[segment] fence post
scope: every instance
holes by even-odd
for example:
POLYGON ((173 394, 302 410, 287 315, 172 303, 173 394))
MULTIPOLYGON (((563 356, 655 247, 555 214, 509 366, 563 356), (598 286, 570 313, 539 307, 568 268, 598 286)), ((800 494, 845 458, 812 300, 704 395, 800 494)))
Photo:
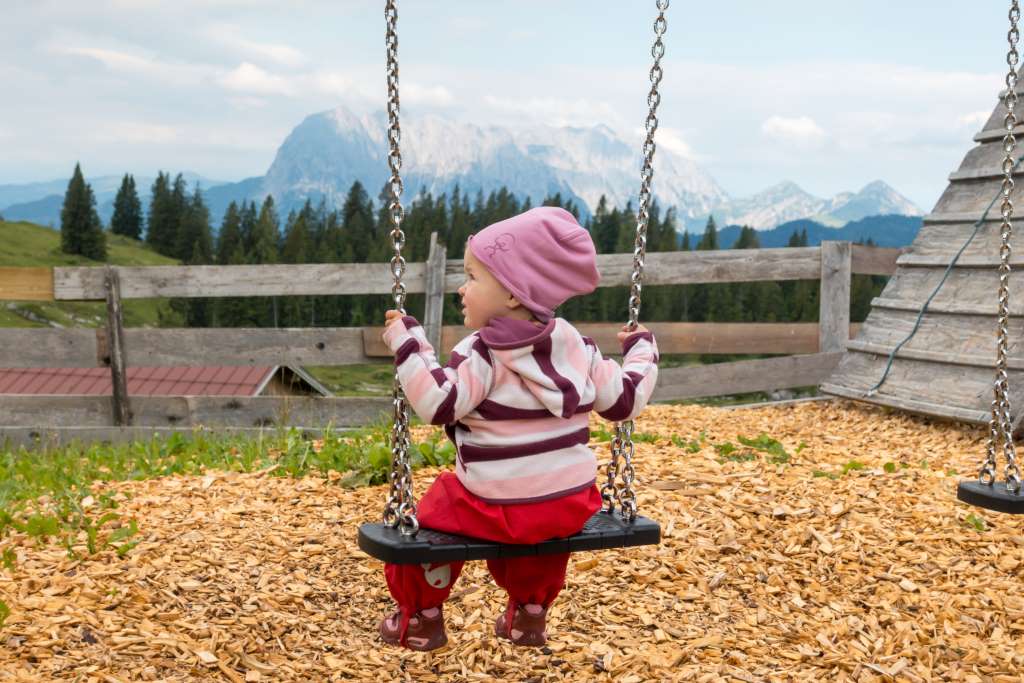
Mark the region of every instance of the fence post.
POLYGON ((108 265, 105 269, 104 283, 106 291, 107 314, 106 327, 112 384, 112 403, 114 424, 118 426, 131 426, 132 418, 127 391, 123 320, 118 272, 108 265))
POLYGON ((431 232, 430 245, 426 268, 424 328, 428 341, 434 346, 436 354, 440 356, 442 352, 441 348, 444 300, 444 288, 446 264, 446 253, 444 245, 438 243, 438 236, 436 232, 431 232))
POLYGON ((851 244, 847 241, 821 241, 821 254, 820 306, 819 317, 819 352, 832 352, 845 350, 849 336, 851 289, 852 255, 851 244))

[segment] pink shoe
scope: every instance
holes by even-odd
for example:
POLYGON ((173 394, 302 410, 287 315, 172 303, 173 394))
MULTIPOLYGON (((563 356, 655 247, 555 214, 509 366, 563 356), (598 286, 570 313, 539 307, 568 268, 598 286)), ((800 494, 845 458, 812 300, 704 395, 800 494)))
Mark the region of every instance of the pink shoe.
POLYGON ((442 607, 428 609, 415 613, 411 616, 406 630, 404 644, 401 635, 401 610, 397 610, 383 619, 380 625, 380 634, 385 643, 393 645, 401 645, 409 649, 417 651, 429 651, 445 646, 448 641, 445 630, 442 607))
POLYGON ((495 625, 495 632, 498 637, 509 640, 517 646, 538 647, 545 645, 547 637, 546 624, 546 608, 538 604, 530 604, 518 605, 510 600, 504 613, 497 618, 495 625))

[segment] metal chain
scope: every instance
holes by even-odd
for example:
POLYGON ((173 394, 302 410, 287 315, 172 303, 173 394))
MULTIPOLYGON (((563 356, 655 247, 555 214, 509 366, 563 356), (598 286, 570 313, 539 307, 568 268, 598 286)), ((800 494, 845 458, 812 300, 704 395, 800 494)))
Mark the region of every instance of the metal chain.
POLYGON ((1002 162, 1003 180, 1001 186, 1001 236, 998 297, 996 367, 989 425, 989 437, 986 447, 986 460, 979 473, 979 482, 992 486, 996 479, 996 449, 1001 441, 1006 464, 1005 471, 1006 486, 1009 491, 1016 493, 1021 489, 1021 473, 1017 464, 1012 434, 1012 426, 1007 367, 1008 326, 1009 318, 1009 285, 1013 207, 1011 196, 1015 184, 1012 175, 1015 164, 1013 156, 1016 140, 1013 132, 1018 122, 1014 110, 1018 101, 1016 89, 1018 79, 1017 75, 1020 8, 1017 0, 1013 0, 1008 15, 1010 26, 1007 36, 1009 47, 1006 58, 1009 69, 1005 78, 1006 89, 1003 100, 1007 111, 1004 120, 1005 134, 1003 140, 1004 157, 1002 162))
MULTIPOLYGON (((658 88, 664 75, 660 63, 666 49, 662 39, 667 29, 665 13, 669 6, 669 0, 656 0, 658 15, 653 25, 655 40, 650 51, 654 62, 649 74, 651 86, 647 99, 649 111, 645 124, 646 138, 643 147, 643 158, 632 275, 628 306, 629 312, 628 329, 635 329, 639 321, 643 271, 646 248, 655 148, 654 136, 658 126, 657 111, 661 98, 658 88)), ((616 425, 611 451, 611 459, 607 467, 607 483, 602 487, 601 492, 605 512, 612 513, 617 500, 622 518, 632 523, 637 513, 637 498, 633 487, 635 472, 632 462, 635 449, 632 441, 633 421, 625 421, 616 425), (617 487, 615 481, 620 475, 621 482, 617 487)))
MULTIPOLYGON (((391 173, 388 183, 390 199, 388 209, 392 229, 390 235, 393 252, 390 267, 394 280, 392 292, 395 308, 404 313, 406 290, 402 278, 406 269, 406 262, 401 252, 407 238, 401 228, 405 210, 401 203, 403 184, 400 173, 402 162, 400 147, 399 94, 397 11, 395 0, 387 0, 385 10, 386 21, 387 79, 388 95, 387 110, 389 122, 388 135, 389 148, 388 161, 391 173)), ((389 479, 390 489, 383 516, 384 523, 391 528, 399 527, 403 535, 415 535, 419 528, 416 502, 412 488, 412 474, 409 456, 410 445, 409 422, 409 409, 396 369, 393 380, 393 425, 391 435, 391 467, 389 479)))

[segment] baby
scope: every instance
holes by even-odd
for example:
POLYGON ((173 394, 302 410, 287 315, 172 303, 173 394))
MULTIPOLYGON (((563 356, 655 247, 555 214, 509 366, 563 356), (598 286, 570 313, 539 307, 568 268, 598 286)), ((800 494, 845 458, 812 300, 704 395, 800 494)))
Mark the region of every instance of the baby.
MULTIPOLYGON (((440 366, 419 322, 395 310, 387 311, 384 339, 394 353, 399 379, 412 409, 427 423, 442 425, 458 450, 455 471, 440 474, 419 502, 418 519, 423 527, 503 543, 529 544, 577 533, 602 504, 596 482, 597 461, 589 443, 589 414, 592 409, 607 420, 629 421, 644 409, 657 381, 658 350, 652 334, 642 326, 620 331, 624 367, 602 356, 595 343, 563 319, 554 317, 554 309, 571 297, 592 292, 599 281, 593 240, 568 211, 552 207, 539 207, 490 226, 469 238, 465 254, 466 281, 459 289, 466 327, 475 331, 456 345, 446 366, 440 366)), ((386 581, 399 609, 382 621, 380 631, 383 641, 417 650, 432 650, 447 643, 441 608, 462 568, 462 561, 439 565, 385 565, 386 581)), ((523 646, 542 646, 546 641, 546 611, 565 584, 567 554, 487 560, 489 572, 508 595, 508 605, 495 624, 496 635, 523 646)))

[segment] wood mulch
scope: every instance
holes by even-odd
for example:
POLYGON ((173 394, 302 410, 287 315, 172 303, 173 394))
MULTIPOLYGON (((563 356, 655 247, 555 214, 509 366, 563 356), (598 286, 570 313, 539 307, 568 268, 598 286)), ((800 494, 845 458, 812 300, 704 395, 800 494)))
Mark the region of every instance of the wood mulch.
MULTIPOLYGON (((345 490, 322 478, 286 479, 263 473, 177 477, 108 486, 126 495, 119 511, 137 518, 143 541, 122 560, 110 551, 73 562, 60 547, 35 548, 31 539, 14 537, 19 562, 14 572, 0 570, 0 595, 12 612, 0 634, 0 680, 167 681, 375 680, 642 681, 1024 681, 1024 599, 1020 596, 1024 521, 969 508, 955 501, 956 480, 972 475, 984 449, 984 430, 908 416, 885 409, 839 401, 737 410, 691 406, 652 406, 638 422, 638 430, 666 438, 636 445, 641 511, 663 523, 661 546, 575 555, 565 590, 551 611, 549 647, 523 651, 495 638, 491 628, 504 600, 480 563, 469 564, 445 609, 451 644, 435 653, 414 653, 383 645, 376 636, 377 621, 391 606, 380 563, 361 554, 356 547, 356 526, 379 518, 383 489, 345 490), (768 454, 737 451, 725 460, 713 446, 764 432, 784 443, 790 463, 773 465, 768 454), (703 431, 706 441, 697 453, 685 445, 703 431)), ((416 483, 421 492, 435 472, 422 471, 416 483)))

